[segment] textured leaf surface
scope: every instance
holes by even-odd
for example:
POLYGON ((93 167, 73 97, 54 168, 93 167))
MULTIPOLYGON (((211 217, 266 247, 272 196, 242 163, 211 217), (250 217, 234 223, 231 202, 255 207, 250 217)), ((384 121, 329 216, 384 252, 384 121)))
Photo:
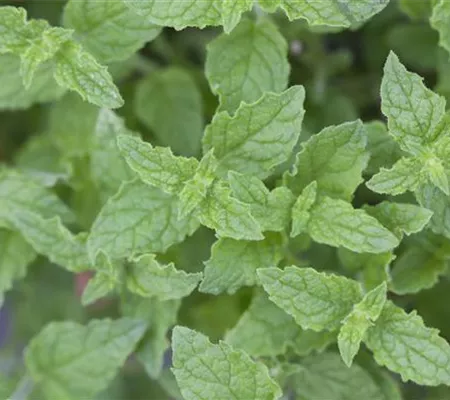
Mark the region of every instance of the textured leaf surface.
POLYGON ((97 217, 92 227, 88 242, 89 255, 93 259, 98 251, 102 250, 113 259, 128 257, 148 252, 163 252, 172 245, 181 241, 188 235, 193 233, 198 226, 196 220, 187 218, 182 220, 178 220, 178 202, 176 198, 163 192, 159 188, 152 187, 138 181, 132 181, 123 185, 117 194, 110 198, 97 217))
POLYGON ((311 216, 310 211, 314 204, 316 200, 317 194, 317 183, 318 182, 314 181, 305 188, 297 199, 292 208, 292 227, 290 235, 291 237, 295 237, 304 232, 308 230, 308 224, 311 216))
POLYGON ((115 321, 107 320, 93 320, 86 327, 73 322, 53 322, 46 326, 29 344, 26 351, 26 362, 27 368, 35 382, 41 389, 47 398, 69 399, 80 398, 90 398, 108 385, 142 336, 145 330, 145 323, 124 318, 115 321))
POLYGON ((344 320, 338 336, 338 346, 343 360, 349 368, 352 364, 354 358, 359 350, 362 339, 363 340, 368 328, 379 318, 386 300, 387 290, 387 285, 384 283, 367 293, 359 303, 355 304, 352 311, 344 320))
POLYGON ((209 44, 206 63, 206 75, 214 93, 219 95, 222 109, 232 113, 238 108, 241 102, 252 103, 256 101, 266 92, 282 92, 287 86, 290 69, 287 57, 288 46, 286 41, 277 28, 270 20, 253 21, 245 18, 230 35, 223 34, 209 44))
POLYGON ((356 188, 362 181, 362 172, 368 163, 368 155, 365 149, 367 141, 365 128, 361 121, 356 121, 326 128, 318 134, 313 136, 304 144, 303 148, 297 156, 293 172, 285 175, 285 179, 289 188, 297 195, 312 181, 316 181, 319 193, 332 197, 347 200, 351 199, 356 188))
POLYGON ((438 330, 425 327, 422 319, 414 312, 408 314, 390 302, 387 302, 380 317, 375 326, 369 329, 365 342, 368 347, 373 351, 376 361, 380 364, 401 375, 403 380, 410 380, 422 385, 429 385, 450 384, 450 345, 438 335, 438 330))
POLYGON ((267 93, 254 104, 242 104, 232 118, 226 111, 216 114, 211 123, 206 129, 203 139, 203 145, 204 153, 214 147, 214 153, 220 162, 221 170, 232 170, 262 178, 269 176, 273 168, 288 159, 299 137, 304 114, 303 104, 305 93, 303 86, 295 86, 280 94, 267 93))
POLYGON ((260 241, 241 241, 225 238, 219 239, 213 246, 211 252, 211 258, 205 262, 204 278, 200 286, 200 291, 207 293, 218 294, 224 292, 231 294, 236 292, 241 286, 251 286, 257 283, 256 269, 274 267, 282 260, 284 250, 283 241, 280 235, 276 234, 268 234, 264 240, 260 241))
POLYGON ((259 269, 258 274, 261 282, 271 301, 293 317, 302 328, 316 331, 333 330, 338 327, 343 318, 352 310, 353 304, 358 302, 362 297, 359 285, 355 282, 344 277, 320 273, 311 268, 300 268, 292 266, 284 269, 273 268, 259 269))
POLYGON ((387 229, 374 218, 362 210, 353 208, 351 204, 341 200, 324 197, 313 207, 308 225, 308 232, 315 241, 337 247, 341 246, 353 251, 360 253, 382 253, 396 247, 399 243, 398 239, 387 229))
POLYGON ((127 287, 131 292, 143 297, 155 297, 161 301, 179 299, 187 296, 195 289, 202 277, 202 273, 187 273, 181 270, 177 270, 173 264, 163 265, 157 262, 154 255, 144 255, 134 260, 127 271, 127 287))
POLYGON ((159 27, 147 21, 147 19, 139 16, 126 7, 122 0, 105 1, 89 0, 72 0, 67 3, 64 13, 64 25, 76 31, 75 36, 90 52, 102 62, 109 63, 113 61, 125 60, 158 35, 160 31, 159 27))
POLYGON ((128 164, 139 176, 141 180, 149 184, 157 187, 168 193, 178 194, 183 188, 186 182, 194 176, 198 163, 194 158, 175 157, 169 148, 156 147, 152 147, 150 143, 144 142, 139 138, 126 135, 120 135, 117 140, 120 151, 128 164))
POLYGON ((433 28, 439 32, 439 38, 440 36, 439 44, 449 52, 450 52, 450 30, 448 25, 448 21, 450 17, 450 6, 448 2, 444 0, 440 0, 435 2, 436 4, 433 9, 432 14, 430 21, 433 28))
POLYGON ((206 336, 186 328, 178 326, 174 329, 172 339, 174 351, 173 370, 183 396, 187 400, 209 400, 213 398, 221 399, 252 400, 275 400, 281 396, 281 391, 277 384, 270 378, 267 368, 262 364, 256 363, 246 354, 240 350, 235 350, 223 341, 216 345, 210 343, 206 336))
POLYGON ((269 191, 262 181, 255 177, 244 175, 230 171, 228 176, 233 195, 237 199, 250 206, 252 216, 256 219, 263 231, 283 231, 289 223, 290 219, 290 211, 294 202, 294 197, 288 188, 284 187, 279 187, 269 191))
POLYGON ((138 84, 134 104, 136 115, 155 135, 161 145, 171 147, 175 153, 189 156, 196 155, 200 150, 203 131, 203 108, 201 95, 196 83, 187 71, 179 68, 171 68, 151 73, 142 81, 138 84))

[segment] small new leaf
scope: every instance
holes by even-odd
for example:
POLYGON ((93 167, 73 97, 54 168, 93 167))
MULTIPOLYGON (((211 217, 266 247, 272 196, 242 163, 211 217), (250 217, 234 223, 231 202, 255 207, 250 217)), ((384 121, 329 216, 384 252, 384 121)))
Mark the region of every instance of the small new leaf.
POLYGON ((316 200, 317 194, 317 183, 318 182, 314 181, 305 188, 297 199, 292 209, 292 226, 290 236, 295 237, 302 233, 307 232, 308 228, 308 223, 311 217, 310 210, 313 206, 316 200))

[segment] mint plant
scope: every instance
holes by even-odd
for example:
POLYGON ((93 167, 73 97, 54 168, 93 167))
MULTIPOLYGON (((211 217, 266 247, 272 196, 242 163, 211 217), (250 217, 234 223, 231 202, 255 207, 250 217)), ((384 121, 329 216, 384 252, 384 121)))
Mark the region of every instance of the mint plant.
POLYGON ((111 0, 58 0, 46 2, 0 0, 0 398, 13 400, 88 399, 281 400, 389 400, 414 399, 441 400, 450 398, 450 316, 448 310, 450 242, 450 119, 446 101, 450 98, 450 2, 443 0, 111 0))

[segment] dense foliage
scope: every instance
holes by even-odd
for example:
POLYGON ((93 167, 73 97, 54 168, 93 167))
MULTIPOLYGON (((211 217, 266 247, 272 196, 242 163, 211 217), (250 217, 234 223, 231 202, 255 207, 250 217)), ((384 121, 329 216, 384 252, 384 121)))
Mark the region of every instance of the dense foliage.
POLYGON ((450 115, 445 106, 450 94, 450 0, 0 0, 0 398, 15 400, 230 400, 450 400, 450 115))

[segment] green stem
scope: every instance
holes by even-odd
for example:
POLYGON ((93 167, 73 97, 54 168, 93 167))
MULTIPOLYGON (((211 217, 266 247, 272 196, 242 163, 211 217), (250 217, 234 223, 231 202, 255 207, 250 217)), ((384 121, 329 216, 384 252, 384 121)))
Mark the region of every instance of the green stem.
POLYGON ((24 375, 19 382, 14 392, 8 400, 27 400, 32 391, 34 387, 34 383, 29 375, 24 375))

